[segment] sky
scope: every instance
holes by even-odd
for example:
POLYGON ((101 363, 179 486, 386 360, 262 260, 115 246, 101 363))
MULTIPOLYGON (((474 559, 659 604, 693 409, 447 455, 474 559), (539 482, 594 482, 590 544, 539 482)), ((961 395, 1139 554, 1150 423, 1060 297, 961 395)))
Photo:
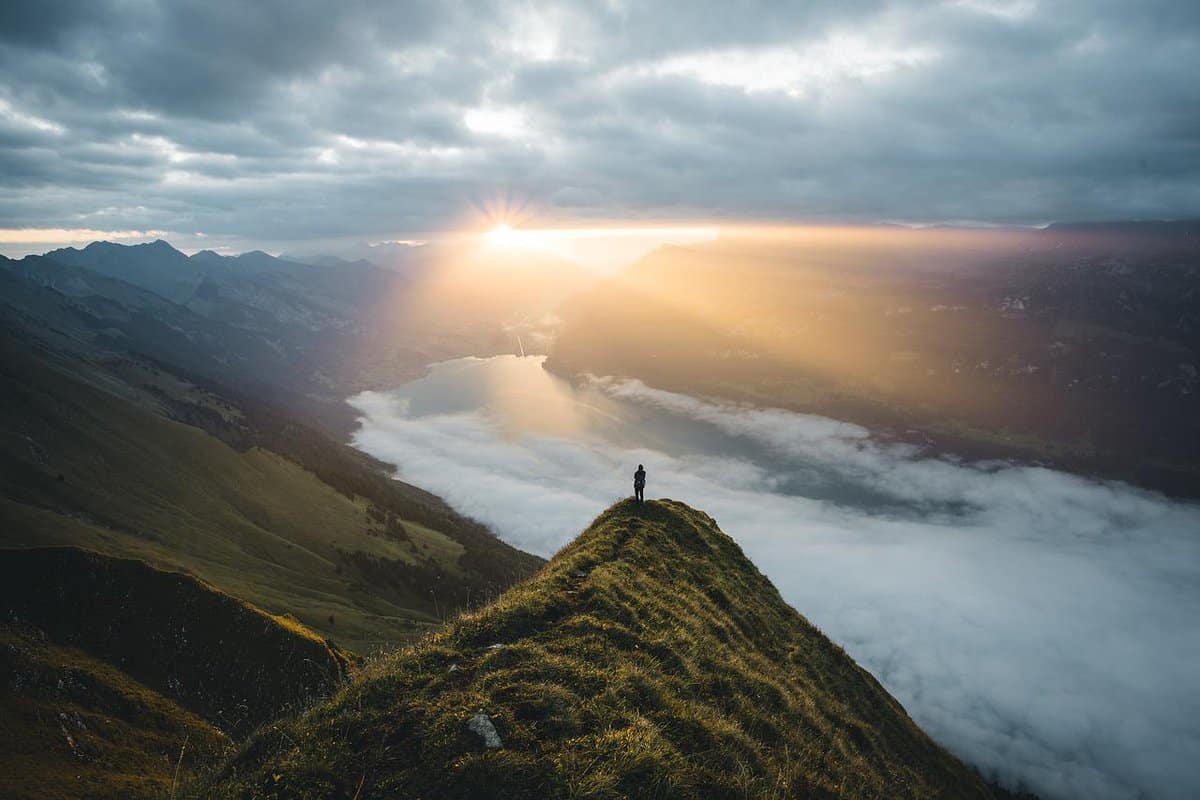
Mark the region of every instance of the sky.
POLYGON ((229 0, 5 0, 0 14, 0 249, 11 254, 105 238, 124 242, 164 237, 183 248, 302 250, 343 241, 425 240, 441 232, 503 221, 536 225, 676 224, 695 220, 1035 224, 1058 220, 1181 218, 1200 214, 1200 5, 1192 0, 947 0, 943 2, 543 2, 229 0))
POLYGON ((356 446, 400 467, 400 477, 428 488, 520 548, 548 557, 578 534, 606 505, 629 494, 635 464, 646 464, 648 498, 669 497, 703 509, 741 546, 790 603, 881 681, 928 734, 989 776, 1052 800, 1188 799, 1200 796, 1200 626, 1200 507, 1129 487, 1040 468, 928 458, 910 448, 878 441, 859 426, 817 416, 714 402, 610 378, 576 386, 546 374, 537 358, 447 361, 427 377, 392 392, 365 392, 351 401, 362 415, 356 446))

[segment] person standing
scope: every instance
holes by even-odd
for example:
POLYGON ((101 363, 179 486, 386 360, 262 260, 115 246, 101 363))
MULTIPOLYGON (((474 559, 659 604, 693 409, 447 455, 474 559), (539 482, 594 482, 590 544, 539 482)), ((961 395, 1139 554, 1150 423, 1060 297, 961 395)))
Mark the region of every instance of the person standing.
POLYGON ((634 482, 635 498, 639 503, 644 501, 644 490, 646 479, 646 472, 643 465, 639 464, 637 469, 634 474, 634 482))

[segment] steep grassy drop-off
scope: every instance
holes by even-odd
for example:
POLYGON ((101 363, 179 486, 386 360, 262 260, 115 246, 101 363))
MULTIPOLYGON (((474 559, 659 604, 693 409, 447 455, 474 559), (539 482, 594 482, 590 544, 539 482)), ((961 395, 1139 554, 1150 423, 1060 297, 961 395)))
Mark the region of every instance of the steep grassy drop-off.
POLYGON ((56 643, 78 648, 106 662, 233 735, 244 735, 289 708, 298 707, 315 697, 328 694, 348 676, 351 662, 344 652, 295 621, 270 615, 184 574, 161 571, 137 560, 112 558, 77 548, 39 548, 24 550, 0 550, 0 612, 4 621, 39 629, 56 643))
POLYGON ((265 722, 331 693, 350 675, 349 656, 293 620, 274 617, 186 575, 156 570, 141 561, 112 558, 76 548, 38 548, 26 550, 0 550, 0 797, 15 800, 26 798, 166 798, 175 784, 212 765, 239 739, 265 722))
POLYGON ((479 611, 467 614, 413 646, 377 662, 330 700, 259 733, 213 784, 197 788, 198 796, 234 798, 575 797, 989 797, 989 791, 974 773, 931 741, 873 678, 783 601, 776 590, 708 516, 675 501, 626 502, 611 507, 537 575, 479 611), (503 746, 486 746, 489 722, 503 746))
POLYGON ((79 649, 56 644, 39 631, 0 622, 0 796, 9 800, 71 800, 82 797, 127 800, 159 800, 170 795, 171 786, 216 761, 232 743, 212 724, 138 682, 110 664, 79 649))

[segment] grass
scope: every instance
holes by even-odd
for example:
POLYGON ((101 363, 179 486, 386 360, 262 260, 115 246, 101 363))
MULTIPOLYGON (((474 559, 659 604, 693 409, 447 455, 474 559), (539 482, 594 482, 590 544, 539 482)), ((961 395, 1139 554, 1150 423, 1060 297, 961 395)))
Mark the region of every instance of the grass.
POLYGON ((665 499, 640 505, 625 500, 608 510, 535 576, 410 647, 376 660, 330 700, 260 731, 213 779, 191 788, 196 796, 234 798, 560 798, 989 797, 989 792, 975 774, 927 738, 877 682, 795 611, 706 514, 665 499), (502 738, 502 748, 487 748, 467 722, 482 711, 502 738))
POLYGON ((230 739, 210 723, 105 662, 76 648, 57 645, 35 630, 0 623, 0 671, 7 682, 0 696, 0 796, 12 800, 72 800, 83 797, 163 800, 188 779, 220 757, 232 745, 230 739))
POLYGON ((0 750, 0 797, 16 800, 50 798, 166 798, 176 796, 183 781, 212 766, 237 741, 261 725, 331 693, 348 678, 352 663, 344 652, 292 618, 271 615, 183 574, 163 572, 136 560, 116 559, 76 548, 0 550, 0 750))
POLYGON ((351 664, 346 654, 294 620, 273 616, 183 574, 160 571, 139 561, 113 558, 76 548, 42 548, 0 551, 0 605, 3 620, 39 631, 57 645, 77 648, 109 664, 142 685, 190 711, 233 737, 243 736, 261 724, 333 691, 349 675, 351 664))
MULTIPOLYGON (((158 371, 151 395, 120 380, 147 372, 124 363, 115 371, 5 338, 0 343, 5 366, 0 372, 0 547, 74 545, 186 572, 275 614, 284 614, 360 653, 415 638, 440 624, 443 615, 529 574, 538 561, 508 547, 416 490, 385 479, 357 462, 340 447, 282 418, 258 413, 286 456, 252 443, 240 449, 199 428, 164 418, 153 404, 202 396, 206 408, 218 401, 178 378, 158 371), (179 397, 167 398, 160 392, 170 385, 179 397)), ((241 413, 222 406, 217 421, 242 420, 241 413)))

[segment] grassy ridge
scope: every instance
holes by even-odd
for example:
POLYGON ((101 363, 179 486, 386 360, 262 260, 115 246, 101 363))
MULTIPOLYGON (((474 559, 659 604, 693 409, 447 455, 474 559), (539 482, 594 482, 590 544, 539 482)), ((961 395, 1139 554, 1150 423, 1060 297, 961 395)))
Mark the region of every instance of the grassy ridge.
POLYGON ((351 665, 345 653, 291 619, 274 617, 186 575, 155 570, 141 561, 111 558, 75 547, 0 551, 0 798, 167 798, 186 778, 212 766, 236 740, 267 721, 330 693, 348 677, 351 665))
POLYGON ((77 647, 121 670, 135 680, 201 716, 231 735, 242 735, 285 711, 332 691, 348 676, 350 664, 345 653, 294 621, 273 616, 183 574, 160 571, 136 560, 111 558, 76 548, 40 548, 25 550, 0 550, 0 606, 4 620, 38 629, 58 644, 77 647))
POLYGON ((724 797, 989 797, 979 778, 926 737, 875 680, 789 606, 711 518, 680 503, 661 501, 638 505, 625 501, 609 509, 533 578, 419 643, 373 664, 358 679, 302 716, 264 729, 225 769, 219 781, 195 790, 204 797, 257 798, 509 797, 513 798, 724 797), (503 744, 489 748, 470 720, 485 713, 503 744))

